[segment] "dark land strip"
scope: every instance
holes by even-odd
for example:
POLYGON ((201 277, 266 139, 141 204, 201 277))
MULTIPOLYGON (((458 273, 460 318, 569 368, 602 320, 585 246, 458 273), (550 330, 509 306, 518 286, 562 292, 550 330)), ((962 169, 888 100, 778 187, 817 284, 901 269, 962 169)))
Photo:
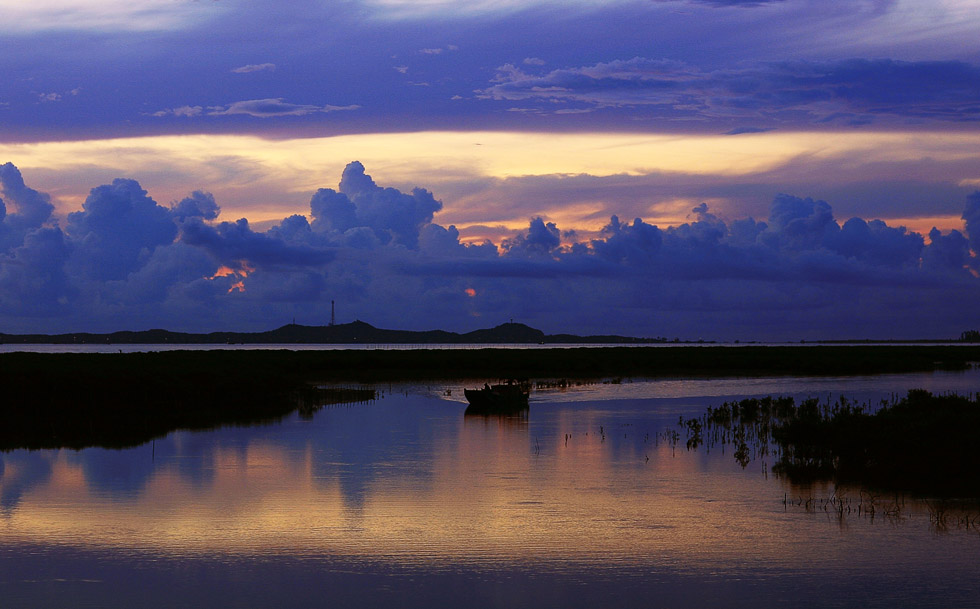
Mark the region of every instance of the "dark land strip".
POLYGON ((506 323, 490 328, 461 333, 440 330, 416 331, 381 329, 362 321, 324 326, 308 326, 292 323, 269 331, 192 333, 176 332, 160 329, 137 331, 120 331, 109 333, 67 333, 54 335, 40 334, 0 334, 0 343, 11 344, 287 344, 504 344, 508 343, 543 344, 587 344, 666 343, 666 338, 639 338, 616 335, 581 336, 569 334, 550 335, 521 323, 506 323))
POLYGON ((223 350, 116 354, 56 354, 16 353, 0 354, 0 450, 98 446, 121 447, 138 445, 177 429, 203 429, 232 424, 244 425, 281 418, 297 409, 345 400, 324 393, 316 384, 352 384, 461 379, 599 379, 605 377, 640 377, 644 378, 791 375, 857 375, 965 368, 980 360, 980 345, 951 345, 947 346, 866 346, 620 347, 552 349, 504 349, 276 351, 223 350))

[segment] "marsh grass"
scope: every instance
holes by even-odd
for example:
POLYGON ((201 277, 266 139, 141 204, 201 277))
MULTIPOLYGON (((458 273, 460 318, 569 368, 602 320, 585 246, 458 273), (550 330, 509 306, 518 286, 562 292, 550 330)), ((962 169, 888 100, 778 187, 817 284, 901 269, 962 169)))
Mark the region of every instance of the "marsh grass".
MULTIPOLYGON (((709 407, 702 417, 679 420, 680 427, 686 431, 688 450, 701 446, 731 448, 733 456, 744 468, 755 459, 763 459, 763 465, 796 485, 818 481, 831 481, 838 485, 855 485, 868 491, 903 492, 946 498, 980 498, 980 452, 974 447, 980 423, 980 396, 935 395, 923 390, 911 390, 907 396, 875 405, 854 403, 843 397, 834 402, 806 399, 798 404, 790 397, 772 397, 726 402, 717 407, 709 407)), ((849 506, 835 502, 829 504, 839 511, 849 506)))

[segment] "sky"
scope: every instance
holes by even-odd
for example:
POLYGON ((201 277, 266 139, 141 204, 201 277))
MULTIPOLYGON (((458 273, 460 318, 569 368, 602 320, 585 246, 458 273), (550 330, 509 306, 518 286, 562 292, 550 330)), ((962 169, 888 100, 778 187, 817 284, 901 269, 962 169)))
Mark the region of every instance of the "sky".
POLYGON ((549 332, 715 340, 954 338, 980 324, 980 0, 501 0, 143 0, 0 0, 0 333, 48 333, 163 328, 179 331, 264 330, 290 323, 325 325, 334 300, 339 324, 357 319, 385 328, 468 331, 514 320, 549 332))

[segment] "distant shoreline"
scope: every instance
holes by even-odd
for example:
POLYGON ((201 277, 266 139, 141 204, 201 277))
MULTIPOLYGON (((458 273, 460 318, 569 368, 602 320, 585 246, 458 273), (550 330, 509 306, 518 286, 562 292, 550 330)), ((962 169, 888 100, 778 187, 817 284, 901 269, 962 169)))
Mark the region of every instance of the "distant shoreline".
POLYGON ((259 332, 230 332, 188 333, 157 329, 138 331, 118 331, 109 333, 9 334, 0 333, 0 344, 273 344, 511 344, 515 343, 534 344, 653 344, 670 342, 665 338, 643 338, 615 335, 582 336, 567 334, 546 335, 543 331, 518 323, 506 323, 492 328, 459 333, 440 330, 416 331, 380 329, 360 320, 349 323, 324 326, 306 326, 293 323, 272 330, 259 332))
POLYGON ((187 333, 158 329, 101 333, 74 332, 57 334, 12 334, 0 333, 0 344, 87 345, 135 344, 154 345, 278 345, 285 344, 308 345, 377 345, 532 344, 555 345, 579 344, 636 345, 700 345, 705 344, 730 345, 855 344, 971 344, 961 339, 843 339, 784 341, 776 342, 749 340, 745 341, 683 340, 678 338, 601 335, 546 334, 542 331, 523 324, 510 322, 491 328, 459 333, 440 330, 416 331, 380 329, 360 320, 349 323, 324 326, 306 326, 293 323, 272 330, 259 332, 229 332, 187 333))

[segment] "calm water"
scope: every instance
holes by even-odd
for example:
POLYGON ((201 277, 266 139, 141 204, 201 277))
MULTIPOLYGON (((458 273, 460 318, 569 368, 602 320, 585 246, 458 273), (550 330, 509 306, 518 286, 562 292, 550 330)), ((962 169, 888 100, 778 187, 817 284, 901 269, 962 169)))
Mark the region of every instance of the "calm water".
MULTIPOLYGON (((384 397, 368 404, 324 408, 307 421, 295 416, 271 426, 176 433, 134 450, 18 451, 0 454, 0 600, 1 607, 852 607, 980 607, 980 511, 973 509, 974 526, 952 518, 945 529, 935 525, 936 506, 906 500, 894 516, 837 515, 795 504, 793 498, 828 499, 834 488, 795 488, 768 473, 768 463, 757 459, 744 469, 721 450, 689 452, 659 437, 680 415, 693 416, 727 398, 773 394, 830 397, 838 393, 875 400, 916 387, 965 392, 980 389, 980 371, 967 372, 849 378, 686 380, 596 385, 533 393, 527 418, 464 418, 461 386, 378 386, 384 397)), ((846 491, 856 506, 858 491, 846 491)))

